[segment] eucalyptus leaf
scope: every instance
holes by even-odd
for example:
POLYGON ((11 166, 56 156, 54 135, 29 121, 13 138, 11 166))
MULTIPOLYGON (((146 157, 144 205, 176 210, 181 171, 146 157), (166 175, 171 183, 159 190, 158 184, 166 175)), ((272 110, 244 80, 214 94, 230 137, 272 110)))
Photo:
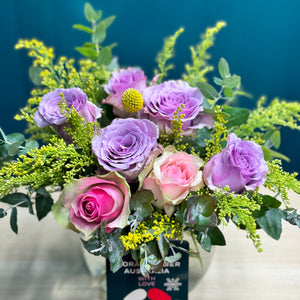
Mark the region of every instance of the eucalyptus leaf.
POLYGON ((181 259, 182 255, 180 252, 177 252, 177 253, 171 256, 166 257, 165 260, 165 261, 169 263, 173 263, 181 259))
POLYGON ((112 52, 110 47, 105 47, 103 48, 102 48, 97 58, 97 64, 100 65, 109 65, 112 59, 112 52))
POLYGON ((92 36, 94 43, 101 43, 105 40, 106 36, 106 25, 103 21, 97 25, 95 31, 92 36))
POLYGON ((22 143, 18 142, 14 142, 16 143, 13 143, 9 145, 7 151, 8 149, 8 155, 10 156, 14 156, 18 154, 19 150, 20 147, 22 143))
POLYGON ((270 208, 264 215, 256 219, 257 222, 264 231, 270 236, 276 240, 278 240, 280 237, 282 230, 281 216, 280 212, 276 209, 272 208, 270 208))
POLYGON ((235 88, 239 86, 241 82, 241 80, 240 76, 234 75, 233 75, 229 77, 224 79, 221 81, 221 85, 226 87, 227 88, 235 88))
POLYGON ((163 258, 167 257, 169 250, 169 244, 165 239, 162 234, 159 237, 158 241, 157 242, 160 253, 162 257, 163 258))
POLYGON ((7 142, 12 144, 13 143, 18 142, 22 144, 25 140, 25 138, 23 134, 18 133, 14 133, 12 134, 6 135, 6 138, 7 142))
POLYGON ((133 195, 130 202, 130 208, 135 211, 135 214, 139 222, 143 221, 153 210, 152 204, 151 204, 154 199, 154 197, 151 191, 149 190, 140 190, 133 195))
POLYGON ((195 140, 199 146, 203 148, 206 147, 206 141, 210 141, 212 138, 211 132, 208 128, 204 127, 197 131, 196 138, 195 140))
MULTIPOLYGON (((99 17, 99 15, 94 9, 91 4, 87 2, 87 4, 86 2, 84 8, 84 12, 86 19, 90 22, 94 22, 98 21, 99 17)), ((101 18, 101 15, 100 16, 101 18)))
POLYGON ((224 91, 223 91, 225 98, 230 99, 232 99, 233 95, 233 90, 230 88, 224 88, 224 91))
POLYGON ((281 135, 279 130, 275 130, 271 136, 270 139, 276 149, 278 149, 280 147, 281 141, 281 135))
POLYGON ((222 79, 218 78, 219 77, 214 77, 213 79, 215 84, 218 85, 220 85, 221 87, 222 83, 221 85, 222 79))
POLYGON ((210 252, 211 250, 211 240, 209 236, 206 233, 200 232, 197 235, 197 239, 201 246, 205 251, 210 252))
POLYGON ((76 47, 75 49, 81 53, 83 55, 93 60, 96 60, 98 55, 97 51, 93 49, 86 47, 76 47))
POLYGON ((110 244, 111 250, 109 253, 110 269, 112 272, 116 272, 117 271, 121 268, 123 263, 122 259, 124 250, 124 247, 118 234, 110 234, 109 237, 110 244))
POLYGON ((36 208, 37 216, 39 220, 43 219, 51 210, 53 204, 53 200, 51 196, 47 190, 43 188, 38 188, 36 191, 36 198, 35 196, 36 202, 36 208))
POLYGON ((250 112, 248 109, 236 107, 233 107, 225 105, 223 107, 223 112, 227 113, 229 116, 229 118, 227 120, 226 127, 229 128, 233 127, 234 126, 239 126, 246 123, 250 114, 250 112))
POLYGON ((116 17, 115 16, 112 16, 108 17, 102 20, 102 23, 104 23, 107 29, 112 23, 113 23, 116 17))
POLYGON ((8 194, 4 196, 4 197, 0 199, 0 202, 6 203, 13 206, 28 207, 31 214, 33 214, 33 210, 31 201, 29 197, 26 194, 22 193, 11 193, 13 194, 8 194))
POLYGON ((16 207, 12 207, 10 219, 10 225, 12 230, 17 234, 18 232, 17 217, 17 211, 16 207))
POLYGON ((264 157, 265 160, 267 161, 271 161, 272 157, 272 153, 270 149, 266 148, 265 146, 261 146, 263 151, 264 157))
POLYGON ((273 197, 269 195, 262 195, 262 198, 263 204, 268 206, 268 207, 277 209, 278 208, 281 206, 281 201, 280 201, 273 197))
POLYGON ((203 96, 209 99, 217 99, 219 96, 218 92, 216 91, 214 87, 205 82, 198 82, 196 85, 200 90, 202 92, 203 96))
POLYGON ((220 74, 223 79, 230 77, 230 73, 229 66, 227 62, 224 58, 221 58, 218 64, 218 69, 220 74))
POLYGON ((286 161, 289 162, 290 162, 290 159, 286 156, 283 154, 278 152, 271 149, 268 149, 270 153, 271 157, 275 157, 286 161))
POLYGON ((1 208, 0 209, 0 218, 2 218, 6 216, 7 215, 7 211, 5 209, 1 208))
POLYGON ((39 67, 31 66, 29 69, 29 77, 33 84, 37 86, 41 86, 42 84, 42 79, 40 75, 40 74, 43 70, 43 68, 39 67))
POLYGON ((91 34, 93 33, 93 30, 90 28, 86 26, 79 24, 74 24, 73 27, 75 29, 83 31, 88 33, 91 34))
POLYGON ((88 240, 81 239, 82 244, 85 249, 86 250, 90 253, 96 256, 104 255, 101 252, 101 244, 102 246, 100 239, 96 237, 93 238, 88 240), (96 250, 98 251, 95 251, 96 250))
POLYGON ((207 233, 210 238, 211 242, 211 245, 215 245, 224 246, 226 245, 225 237, 224 236, 220 229, 216 226, 217 227, 209 228, 209 229, 207 233))

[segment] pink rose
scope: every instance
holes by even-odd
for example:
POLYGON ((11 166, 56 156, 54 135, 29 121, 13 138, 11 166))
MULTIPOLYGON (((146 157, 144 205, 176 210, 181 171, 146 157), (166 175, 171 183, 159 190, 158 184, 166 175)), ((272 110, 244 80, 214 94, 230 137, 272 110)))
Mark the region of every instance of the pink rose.
POLYGON ((164 151, 162 155, 154 160, 151 165, 147 167, 140 175, 140 181, 143 189, 151 190, 155 199, 154 205, 160 208, 164 208, 167 214, 170 215, 174 212, 175 206, 181 203, 186 197, 190 191, 195 191, 203 186, 202 173, 199 168, 203 165, 203 161, 197 157, 184 152, 177 152, 173 146, 168 146, 164 151))
POLYGON ((110 232, 115 228, 122 228, 126 226, 129 213, 129 204, 130 194, 129 187, 124 178, 117 173, 113 172, 102 176, 82 178, 74 181, 66 185, 60 198, 63 205, 70 213, 70 221, 78 231, 82 232, 87 236, 89 235, 99 228, 104 221, 107 221, 106 232, 110 232))

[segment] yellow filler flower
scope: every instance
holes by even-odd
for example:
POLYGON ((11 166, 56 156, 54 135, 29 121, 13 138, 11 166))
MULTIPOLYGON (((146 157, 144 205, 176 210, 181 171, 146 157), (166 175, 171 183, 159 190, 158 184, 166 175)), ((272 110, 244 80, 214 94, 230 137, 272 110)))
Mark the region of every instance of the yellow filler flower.
POLYGON ((122 104, 124 108, 127 112, 131 112, 131 113, 139 111, 143 106, 143 99, 141 93, 135 89, 131 88, 129 88, 123 93, 122 100, 122 104))

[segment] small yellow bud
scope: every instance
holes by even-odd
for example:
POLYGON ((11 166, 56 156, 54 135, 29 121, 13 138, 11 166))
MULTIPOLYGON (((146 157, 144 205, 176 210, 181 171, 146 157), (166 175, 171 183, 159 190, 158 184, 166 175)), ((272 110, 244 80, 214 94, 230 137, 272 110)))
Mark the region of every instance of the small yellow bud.
POLYGON ((129 112, 136 112, 143 108, 143 99, 141 93, 135 89, 131 88, 129 88, 123 93, 122 100, 122 104, 125 110, 129 112))

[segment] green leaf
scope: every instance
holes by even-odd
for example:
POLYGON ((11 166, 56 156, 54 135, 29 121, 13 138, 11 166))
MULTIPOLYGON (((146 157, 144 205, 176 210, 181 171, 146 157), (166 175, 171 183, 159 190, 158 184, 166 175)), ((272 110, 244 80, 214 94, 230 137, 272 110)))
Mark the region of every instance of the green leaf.
POLYGON ((109 65, 112 59, 112 52, 110 47, 105 47, 103 48, 102 48, 97 58, 97 64, 100 65, 109 65))
POLYGON ((271 161, 272 157, 272 155, 271 150, 265 147, 266 146, 261 146, 263 151, 264 157, 265 160, 267 161, 271 161))
POLYGON ((277 209, 278 208, 281 206, 281 201, 280 201, 273 197, 268 195, 263 195, 262 198, 263 204, 268 206, 268 207, 277 209))
POLYGON ((21 143, 20 142, 16 142, 11 144, 8 146, 8 155, 10 156, 14 156, 18 154, 20 146, 21 146, 21 143))
POLYGON ((20 142, 22 144, 25 140, 25 138, 23 134, 17 133, 12 133, 14 134, 10 134, 6 136, 6 138, 7 142, 11 143, 20 142))
POLYGON ((271 149, 269 149, 271 157, 274 157, 279 158, 288 162, 290 162, 290 159, 286 156, 283 154, 278 152, 271 149))
POLYGON ((232 107, 224 105, 223 108, 223 112, 224 112, 230 115, 230 116, 227 120, 226 127, 229 128, 233 127, 234 126, 239 126, 247 122, 250 112, 249 110, 244 108, 232 107))
POLYGON ((166 240, 162 234, 158 236, 160 237, 159 238, 157 242, 160 253, 162 257, 163 258, 167 257, 169 250, 169 244, 166 240))
POLYGON ((225 238, 223 234, 220 229, 216 226, 217 227, 209 228, 209 229, 207 233, 210 238, 212 246, 213 245, 225 246, 226 244, 225 238))
POLYGON ((112 23, 113 23, 116 17, 115 16, 111 16, 109 17, 108 17, 104 19, 103 19, 101 23, 104 23, 107 29, 112 23))
MULTIPOLYGON (((99 20, 99 15, 94 9, 91 4, 87 2, 86 4, 85 2, 84 12, 86 19, 90 22, 95 22, 99 20)), ((100 16, 101 18, 101 15, 100 16)))
POLYGON ((198 196, 199 195, 192 196, 187 199, 187 210, 193 215, 192 218, 197 218, 198 215, 201 215, 205 217, 209 217, 213 212, 215 208, 215 203, 214 198, 209 195, 205 194, 204 195, 198 196))
POLYGON ((36 191, 36 206, 37 216, 39 220, 43 219, 51 210, 53 204, 53 200, 51 197, 51 196, 47 190, 43 188, 38 188, 36 191))
POLYGON ((181 259, 182 255, 180 252, 177 252, 175 255, 169 256, 165 258, 165 262, 166 261, 169 263, 173 263, 181 259))
POLYGON ((202 248, 208 252, 212 251, 211 250, 211 240, 209 236, 206 233, 200 232, 198 233, 197 234, 197 239, 200 244, 202 248))
POLYGON ((2 218, 6 216, 7 214, 6 210, 2 208, 0 208, 0 218, 2 218))
POLYGON ((25 148, 26 153, 30 152, 32 150, 39 148, 39 143, 35 140, 29 140, 27 143, 26 141, 25 148))
POLYGON ((39 67, 31 66, 29 69, 29 77, 33 84, 37 86, 41 86, 42 84, 42 79, 40 75, 40 74, 43 70, 43 68, 39 67))
POLYGON ((270 236, 276 240, 278 240, 280 237, 282 230, 281 216, 280 212, 277 209, 271 208, 270 209, 266 211, 265 215, 262 216, 256 219, 257 222, 264 231, 270 236))
POLYGON ((214 87, 205 82, 198 82, 196 85, 201 91, 204 97, 208 98, 209 99, 215 99, 219 97, 219 95, 217 91, 216 91, 214 87))
POLYGON ((105 40, 106 36, 106 25, 103 21, 97 25, 95 31, 92 36, 94 44, 95 43, 101 43, 105 40))
POLYGON ((21 193, 12 193, 14 194, 9 194, 0 199, 0 202, 6 203, 13 206, 28 207, 31 214, 33 214, 33 210, 31 201, 29 197, 25 194, 21 193))
POLYGON ((234 97, 233 96, 233 90, 230 88, 224 88, 224 92, 223 92, 225 97, 230 98, 234 97))
POLYGON ((225 86, 227 88, 235 88, 239 86, 241 82, 241 80, 240 76, 234 75, 232 76, 231 76, 222 80, 221 82, 222 86, 225 86))
POLYGON ((16 207, 12 207, 10 221, 10 225, 12 230, 17 234, 18 232, 17 217, 17 211, 16 207))
POLYGON ((83 55, 93 60, 96 60, 98 55, 97 51, 93 49, 86 47, 76 47, 75 49, 81 53, 83 55))
POLYGON ((281 141, 281 135, 279 130, 275 130, 271 136, 271 138, 270 139, 276 149, 278 149, 280 147, 281 141))
POLYGON ((99 238, 96 237, 86 241, 82 239, 81 240, 82 243, 85 249, 90 253, 96 256, 102 255, 100 250, 101 248, 101 240, 100 242, 99 238), (94 250, 98 250, 99 251, 94 251, 94 250))
POLYGON ((78 29, 78 30, 86 32, 90 34, 94 33, 92 32, 94 31, 90 28, 86 26, 79 24, 74 24, 73 27, 74 29, 78 29))
POLYGON ((223 79, 230 77, 230 73, 229 66, 227 62, 224 58, 221 58, 218 64, 218 69, 220 74, 223 79))
POLYGON ((203 148, 206 147, 206 141, 208 141, 212 139, 211 132, 208 128, 204 127, 197 131, 197 135, 195 140, 199 146, 203 148))
POLYGON ((220 85, 221 87, 222 83, 221 85, 222 79, 218 78, 219 77, 214 77, 213 79, 215 84, 218 85, 220 85))
POLYGON ((124 250, 124 247, 120 238, 120 235, 116 234, 110 234, 109 237, 110 244, 111 250, 109 253, 110 269, 112 272, 116 272, 117 271, 121 268, 123 263, 122 259, 124 250))
POLYGON ((148 217, 153 210, 152 204, 151 204, 154 199, 154 197, 151 191, 149 190, 140 190, 134 194, 131 199, 130 204, 130 208, 135 211, 135 215, 137 218, 138 222, 144 221, 143 220, 147 217, 148 217))

